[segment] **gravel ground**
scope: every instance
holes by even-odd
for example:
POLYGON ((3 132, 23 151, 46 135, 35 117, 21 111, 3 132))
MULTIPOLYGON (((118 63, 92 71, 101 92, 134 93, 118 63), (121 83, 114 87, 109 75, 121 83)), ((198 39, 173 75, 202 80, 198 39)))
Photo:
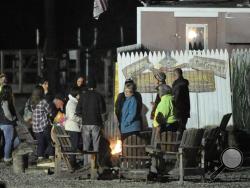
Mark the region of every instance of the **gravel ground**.
MULTIPOLYGON (((39 187, 46 188, 61 187, 59 188, 68 187, 66 188, 75 187, 83 187, 100 188, 98 187, 107 188, 117 187, 126 188, 134 187, 143 188, 162 187, 166 188, 179 187, 198 188, 207 187, 227 187, 225 188, 233 187, 231 188, 240 187, 250 187, 250 169, 246 170, 241 170, 237 172, 224 173, 219 176, 219 180, 215 182, 211 183, 199 183, 197 177, 193 177, 187 181, 186 180, 184 186, 180 186, 176 180, 170 181, 166 183, 161 183, 149 182, 149 183, 124 180, 120 183, 119 180, 84 180, 79 180, 66 177, 62 178, 58 178, 53 175, 48 175, 43 171, 36 171, 32 173, 26 173, 15 175, 12 171, 12 167, 7 167, 2 163, 0 163, 0 182, 3 182, 6 184, 6 188, 35 188, 39 187)), ((0 184, 0 188, 1 188, 1 183, 0 184)))

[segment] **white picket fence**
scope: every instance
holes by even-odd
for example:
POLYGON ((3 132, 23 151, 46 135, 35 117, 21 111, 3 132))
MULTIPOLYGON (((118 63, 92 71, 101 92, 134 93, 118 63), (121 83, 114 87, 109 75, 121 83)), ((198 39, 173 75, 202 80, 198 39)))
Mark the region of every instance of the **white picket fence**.
MULTIPOLYGON (((123 92, 124 86, 125 78, 123 74, 122 69, 127 66, 147 56, 151 64, 157 64, 161 60, 167 56, 173 58, 177 61, 177 65, 184 63, 188 63, 190 59, 196 56, 211 58, 213 58, 226 61, 226 79, 216 76, 215 77, 215 86, 216 90, 213 92, 208 92, 196 93, 190 92, 191 110, 191 117, 188 122, 187 129, 192 127, 199 128, 210 125, 219 125, 223 115, 232 111, 231 102, 230 81, 229 60, 229 56, 227 50, 208 50, 206 51, 191 51, 161 52, 160 51, 156 52, 142 53, 143 52, 119 53, 117 59, 118 65, 119 92, 123 92)), ((156 93, 142 93, 142 97, 145 107, 143 113, 146 117, 145 125, 151 127, 152 125, 152 120, 150 120, 150 114, 152 109, 151 102, 155 101, 156 93)))

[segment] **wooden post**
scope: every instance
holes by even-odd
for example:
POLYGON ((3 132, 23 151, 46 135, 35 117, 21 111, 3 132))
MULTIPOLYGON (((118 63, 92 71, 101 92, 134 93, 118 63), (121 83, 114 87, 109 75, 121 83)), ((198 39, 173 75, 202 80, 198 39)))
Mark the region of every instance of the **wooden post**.
POLYGON ((177 149, 179 150, 180 161, 179 168, 180 177, 179 178, 179 184, 183 185, 184 174, 183 167, 183 149, 181 148, 177 149))
POLYGON ((22 83, 23 79, 22 80, 23 72, 22 65, 23 67, 22 62, 22 53, 20 49, 18 53, 19 59, 19 76, 18 74, 19 78, 18 82, 20 83, 18 83, 19 87, 18 88, 20 89, 18 89, 21 94, 23 86, 23 81, 22 83))
POLYGON ((41 53, 39 47, 37 50, 37 67, 38 75, 41 76, 42 76, 41 67, 42 63, 41 65, 41 53))
POLYGON ((81 71, 80 62, 81 53, 81 49, 80 48, 76 50, 76 64, 75 71, 76 73, 81 71))
POLYGON ((93 180, 97 179, 97 170, 96 159, 97 161, 96 155, 98 154, 91 154, 91 179, 93 180))
POLYGON ((4 65, 4 54, 2 50, 0 53, 1 58, 0 56, 1 66, 0 64, 1 68, 1 73, 3 73, 4 65))
POLYGON ((14 154, 13 161, 13 172, 16 174, 24 173, 25 172, 24 157, 23 155, 16 154, 15 156, 14 154))
POLYGON ((201 154, 201 167, 202 171, 201 180, 203 183, 205 180, 205 153, 204 149, 202 149, 201 154))
POLYGON ((56 143, 55 150, 55 174, 58 176, 60 176, 61 172, 61 158, 62 158, 61 154, 61 150, 60 146, 56 143))

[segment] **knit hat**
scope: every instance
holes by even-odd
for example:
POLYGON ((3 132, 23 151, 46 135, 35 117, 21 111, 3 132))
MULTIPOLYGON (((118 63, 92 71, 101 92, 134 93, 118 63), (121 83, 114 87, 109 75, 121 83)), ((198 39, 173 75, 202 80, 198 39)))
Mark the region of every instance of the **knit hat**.
POLYGON ((154 75, 154 76, 158 81, 163 82, 166 80, 166 74, 163 72, 159 72, 157 71, 154 75))
POLYGON ((165 84, 161 84, 160 86, 159 84, 158 91, 159 95, 162 96, 169 94, 172 94, 172 88, 169 86, 165 84))

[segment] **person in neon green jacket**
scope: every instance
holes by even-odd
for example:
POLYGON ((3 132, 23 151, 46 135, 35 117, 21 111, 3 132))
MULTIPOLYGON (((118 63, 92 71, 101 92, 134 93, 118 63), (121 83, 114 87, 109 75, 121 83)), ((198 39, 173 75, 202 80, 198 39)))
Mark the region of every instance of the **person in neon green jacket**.
POLYGON ((154 127, 157 128, 159 127, 161 130, 161 132, 166 131, 177 131, 178 125, 177 121, 175 117, 175 108, 173 102, 172 90, 171 87, 165 84, 163 84, 159 86, 158 90, 161 100, 156 109, 153 124, 154 127))

